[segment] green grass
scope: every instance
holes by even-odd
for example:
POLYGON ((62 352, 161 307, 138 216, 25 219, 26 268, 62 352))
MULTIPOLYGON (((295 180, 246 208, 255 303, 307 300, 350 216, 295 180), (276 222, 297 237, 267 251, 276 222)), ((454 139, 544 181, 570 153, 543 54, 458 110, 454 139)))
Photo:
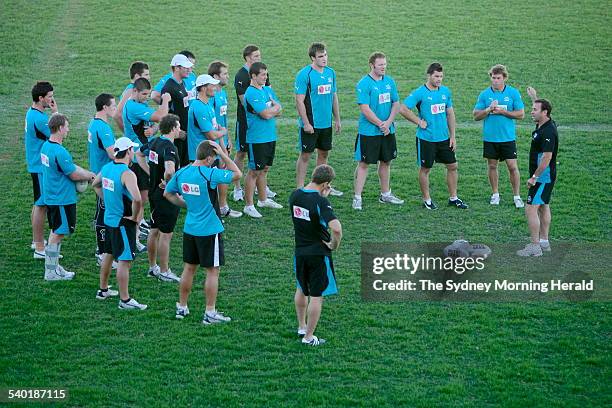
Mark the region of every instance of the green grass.
MULTIPOLYGON (((610 333, 612 328, 610 303, 367 303, 360 300, 360 243, 445 241, 461 237, 484 242, 520 242, 528 236, 523 214, 511 207, 508 175, 501 171, 502 206, 490 209, 485 164, 481 158, 480 130, 471 123, 471 111, 479 91, 487 86, 487 69, 496 62, 508 64, 512 83, 523 91, 528 84, 553 101, 555 120, 562 125, 558 182, 554 193, 552 238, 554 243, 610 242, 610 113, 610 28, 606 2, 554 2, 544 6, 521 1, 499 7, 478 2, 369 3, 339 2, 315 8, 304 3, 276 2, 246 6, 241 2, 144 5, 137 7, 127 2, 57 1, 50 7, 18 0, 1 6, 0 85, 0 177, 3 187, 0 227, 4 231, 0 254, 2 316, 0 320, 0 386, 69 388, 69 406, 416 406, 611 406, 610 333), (330 162, 338 172, 336 186, 348 194, 332 201, 345 233, 344 243, 334 259, 341 294, 326 301, 318 332, 331 343, 316 350, 301 347, 294 336, 291 220, 286 211, 264 211, 264 220, 229 220, 225 237, 227 265, 223 268, 218 306, 235 320, 224 327, 202 327, 198 322, 204 302, 196 284, 189 304, 193 315, 181 323, 173 320, 176 286, 147 280, 142 258, 135 263, 130 284, 134 296, 151 307, 141 314, 119 312, 114 301, 95 301, 98 271, 92 258, 94 238, 89 222, 94 210, 94 194, 84 195, 78 205, 78 231, 64 242, 65 265, 78 273, 74 282, 52 284, 42 281, 43 265, 29 253, 31 184, 23 163, 23 120, 34 80, 47 79, 55 85, 59 109, 71 118, 71 133, 66 143, 78 163, 86 165, 85 135, 96 94, 110 91, 118 95, 128 81, 127 68, 135 58, 148 61, 155 81, 166 72, 169 59, 178 49, 190 49, 198 56, 198 74, 214 57, 229 61, 232 75, 241 64, 241 48, 251 41, 260 45, 275 89, 285 107, 275 163, 269 181, 285 201, 293 187, 296 131, 291 91, 295 73, 307 63, 306 48, 311 41, 322 39, 329 45, 330 65, 337 70, 344 131, 337 139, 330 162), (443 207, 432 214, 420 209, 414 161, 414 129, 402 123, 398 131, 400 157, 393 163, 392 188, 407 203, 401 208, 378 205, 376 172, 371 172, 364 195, 364 212, 357 214, 350 209, 355 125, 354 85, 367 71, 367 56, 376 49, 386 52, 402 98, 424 81, 424 68, 435 59, 445 64, 445 83, 453 90, 459 127, 460 193, 472 207, 464 213, 443 207), (184 31, 177 30, 176 21, 183 21, 184 31)), ((526 119, 519 128, 520 168, 525 176, 531 124, 526 119)), ((432 175, 432 194, 442 204, 446 198, 443 169, 435 168, 432 175)), ((172 247, 171 264, 175 272, 181 271, 181 219, 172 247)))

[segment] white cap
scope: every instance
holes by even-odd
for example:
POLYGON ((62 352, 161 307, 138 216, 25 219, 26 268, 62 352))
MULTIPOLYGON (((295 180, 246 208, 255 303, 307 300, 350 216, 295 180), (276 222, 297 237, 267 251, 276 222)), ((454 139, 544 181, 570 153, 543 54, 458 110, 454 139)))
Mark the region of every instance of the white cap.
POLYGON ((204 74, 197 77, 195 85, 198 87, 209 84, 216 85, 220 83, 220 81, 207 74, 204 74))
POLYGON ((171 62, 171 66, 174 67, 179 66, 187 68, 190 68, 194 66, 194 65, 185 55, 181 54, 177 54, 172 58, 171 62))
POLYGON ((138 147, 139 145, 138 143, 134 143, 132 140, 127 137, 121 137, 115 141, 114 148, 114 156, 115 156, 120 152, 125 151, 132 147, 138 147))

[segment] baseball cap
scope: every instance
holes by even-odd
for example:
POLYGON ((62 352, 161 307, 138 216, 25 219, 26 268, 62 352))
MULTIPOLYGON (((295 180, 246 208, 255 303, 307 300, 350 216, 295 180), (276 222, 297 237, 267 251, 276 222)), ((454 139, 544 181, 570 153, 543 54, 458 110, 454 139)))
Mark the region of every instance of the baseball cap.
POLYGON ((179 66, 187 68, 190 68, 194 66, 194 65, 185 55, 181 54, 177 54, 172 58, 171 62, 171 66, 174 67, 179 66))
POLYGON ((121 137, 115 141, 114 148, 114 156, 115 156, 120 152, 125 151, 132 147, 137 147, 140 145, 137 143, 135 143, 130 139, 126 137, 121 137))
POLYGON ((203 75, 198 76, 196 80, 196 87, 198 87, 210 84, 215 85, 219 84, 220 82, 219 80, 215 79, 210 75, 206 74, 201 74, 203 75))

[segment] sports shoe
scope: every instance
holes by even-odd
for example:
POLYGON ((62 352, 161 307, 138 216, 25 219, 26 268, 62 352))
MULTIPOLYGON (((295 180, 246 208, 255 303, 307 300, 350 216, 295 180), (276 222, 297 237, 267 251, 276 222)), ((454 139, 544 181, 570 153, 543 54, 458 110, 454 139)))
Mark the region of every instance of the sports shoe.
POLYGON ((322 345, 326 343, 326 340, 324 339, 320 339, 316 336, 312 336, 314 337, 310 340, 306 340, 305 338, 302 338, 301 342, 306 345, 313 346, 317 346, 322 345))
POLYGON ((244 190, 240 188, 235 188, 233 191, 233 200, 237 202, 238 201, 243 201, 244 199, 244 190))
POLYGON ((145 239, 143 238, 148 238, 149 232, 150 234, 150 229, 145 227, 142 225, 141 225, 137 228, 139 228, 139 237, 145 239))
POLYGON ((221 216, 223 217, 238 218, 242 216, 243 214, 242 212, 236 211, 228 207, 225 207, 220 209, 221 216))
POLYGON ((243 210, 244 213, 249 216, 253 218, 262 218, 262 214, 260 214, 254 206, 245 206, 243 210))
POLYGON ((541 242, 540 241, 540 246, 543 252, 551 252, 551 247, 550 242, 545 243, 541 242))
POLYGON ((189 315, 189 310, 188 306, 182 307, 177 301, 176 306, 176 313, 175 315, 176 319, 182 320, 183 319, 188 315, 189 315))
POLYGON ((122 301, 124 300, 119 300, 118 307, 119 309, 123 309, 130 310, 130 309, 135 310, 145 310, 148 306, 144 304, 141 304, 134 299, 132 298, 127 302, 122 301))
POLYGON ((298 327, 297 332, 298 337, 302 338, 304 337, 306 333, 306 329, 301 329, 299 328, 298 327))
MULTIPOLYGON (((35 259, 45 259, 45 251, 38 251, 34 250, 33 257, 35 259)), ((64 256, 60 254, 59 257, 59 259, 62 259, 63 257, 64 256)))
POLYGON ((103 300, 104 300, 110 297, 114 297, 119 295, 119 292, 115 290, 109 289, 105 291, 98 289, 96 296, 96 299, 103 300))
POLYGON ((180 277, 179 277, 173 273, 169 268, 167 272, 161 272, 157 275, 158 279, 164 282, 180 282, 180 277))
POLYGON ((429 210, 437 210, 438 208, 438 206, 431 199, 429 204, 425 201, 423 201, 423 207, 429 210))
POLYGON ((461 199, 458 198, 454 200, 450 200, 449 198, 448 205, 451 206, 455 206, 456 208, 463 209, 468 209, 469 207, 468 205, 464 203, 461 199))
POLYGON ((344 194, 343 192, 336 189, 332 187, 330 189, 330 193, 328 193, 332 196, 340 197, 341 196, 344 194))
POLYGON ((514 200, 515 207, 516 207, 517 209, 524 208, 524 204, 523 200, 519 197, 515 197, 514 200))
POLYGON ((202 323, 206 325, 214 324, 219 323, 226 323, 231 321, 231 318, 223 315, 223 313, 216 311, 211 311, 213 312, 206 311, 203 317, 202 323))
POLYGON ((525 246, 525 248, 516 252, 517 255, 523 257, 538 257, 543 255, 542 249, 539 244, 536 244, 530 243, 525 246))
MULTIPOLYGON (((96 259, 97 266, 101 266, 103 259, 103 254, 96 253, 95 255, 96 259)), ((118 266, 118 262, 114 260, 113 259, 111 266, 112 270, 116 270, 118 266)))
POLYGON ((362 199, 360 198, 353 198, 352 207, 355 210, 362 210, 362 199))
POLYGON ((498 194, 493 194, 490 199, 490 205, 499 205, 500 203, 500 195, 498 194))
POLYGON ((72 280, 74 278, 75 274, 74 272, 69 272, 59 265, 58 265, 55 271, 56 272, 53 272, 45 271, 44 280, 48 281, 72 280))
POLYGON ((400 205, 404 204, 404 200, 400 199, 392 194, 393 193, 390 193, 386 196, 381 193, 379 197, 379 202, 382 203, 387 203, 391 204, 400 205))
MULTIPOLYGON (((35 250, 36 248, 36 244, 33 240, 30 247, 32 249, 30 250, 35 250)), ((48 245, 47 244, 47 240, 44 240, 44 246, 48 245)))
POLYGON ((160 268, 157 264, 149 268, 147 275, 148 277, 152 277, 157 278, 161 271, 160 272, 160 268))
POLYGON ((136 252, 138 253, 142 253, 147 251, 147 246, 143 244, 139 241, 137 239, 136 244, 136 252))
MULTIPOLYGON (((269 186, 266 185, 266 197, 269 198, 273 198, 277 196, 277 193, 271 190, 270 190, 269 186)), ((258 190, 256 186, 255 188, 255 192, 256 196, 258 194, 258 190)))
POLYGON ((268 198, 264 201, 257 200, 257 206, 263 208, 283 209, 282 208, 284 207, 282 205, 276 202, 270 198, 268 198))

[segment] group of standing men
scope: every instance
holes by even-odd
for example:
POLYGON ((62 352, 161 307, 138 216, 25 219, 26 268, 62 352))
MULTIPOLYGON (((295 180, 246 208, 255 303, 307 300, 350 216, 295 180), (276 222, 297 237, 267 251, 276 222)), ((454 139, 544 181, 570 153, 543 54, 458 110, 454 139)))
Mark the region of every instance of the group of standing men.
MULTIPOLYGON (((51 84, 39 81, 32 89, 33 104, 26 116, 26 159, 34 190, 32 217, 34 258, 45 259, 45 280, 71 280, 75 275, 59 265, 61 240, 74 231, 76 223, 76 181, 91 181, 97 194, 96 233, 101 270, 98 300, 120 295, 119 308, 144 310, 147 306, 128 296, 129 267, 136 253, 145 250, 138 236, 148 236, 149 276, 181 283, 176 318, 188 316, 187 301, 198 264, 206 269, 206 309, 202 322, 208 324, 230 321, 215 306, 220 266, 224 264, 221 216, 240 217, 242 213, 228 208, 228 185, 234 183, 233 199, 245 201, 244 213, 256 219, 263 216, 254 206, 255 193, 258 207, 281 209, 268 185, 267 174, 274 161, 277 136, 275 119, 284 110, 269 82, 268 71, 258 47, 249 44, 242 53, 246 64, 237 72, 234 83, 238 102, 235 138, 236 158, 230 159, 232 144, 228 131, 227 64, 216 60, 209 65, 207 75, 194 75, 195 55, 185 50, 171 59, 171 70, 155 87, 151 86, 148 64, 139 61, 130 65, 130 81, 117 104, 113 95, 102 93, 94 100, 97 112, 88 129, 89 171, 76 165, 62 143, 69 131, 68 117, 58 113, 51 84), (187 209, 183 238, 184 270, 180 278, 169 269, 169 250, 180 207, 187 209), (112 267, 117 269, 119 292, 109 289, 108 280, 112 267), (46 213, 51 231, 47 244, 43 238, 43 221, 46 213), (110 122, 113 118, 125 135, 116 140, 110 122), (240 184, 245 157, 249 156, 244 191, 240 184), (151 209, 150 225, 144 221, 144 204, 149 201, 151 209), (155 109, 147 105, 150 98, 160 105, 155 109), (53 114, 49 119, 44 112, 48 107, 53 114)), ((295 300, 299 334, 308 345, 323 344, 314 334, 324 296, 337 291, 330 251, 337 248, 343 233, 326 197, 344 195, 330 185, 336 173, 327 163, 332 146, 332 133, 342 131, 335 71, 328 66, 327 48, 321 43, 313 43, 307 51, 312 63, 299 71, 295 81, 295 99, 299 125, 298 141, 300 153, 296 163, 296 186, 289 203, 296 235, 295 259, 297 286, 295 300), (316 149, 318 161, 311 182, 304 188, 308 162, 316 149)), ((370 72, 359 81, 355 90, 360 111, 354 158, 358 163, 355 171, 353 209, 362 210, 362 193, 370 164, 378 164, 381 203, 404 204, 390 189, 390 162, 397 157, 394 119, 398 113, 417 126, 416 147, 423 206, 431 211, 437 208, 429 192, 429 173, 435 161, 447 167, 448 205, 462 209, 469 208, 457 195, 457 173, 455 121, 451 90, 442 85, 443 69, 439 62, 428 66, 426 83, 410 93, 401 106, 395 81, 386 74, 387 57, 378 51, 369 57, 370 72)), ((520 180, 517 163, 515 120, 524 117, 524 108, 519 92, 505 83, 509 75, 505 67, 497 64, 490 70, 491 86, 480 94, 473 113, 475 120, 484 120, 483 155, 488 161, 488 173, 492 191, 490 205, 499 205, 497 162, 506 160, 517 209, 524 206, 519 193, 520 180)), ((534 89, 527 89, 533 100, 532 116, 537 125, 532 139, 527 213, 532 241, 519 255, 538 256, 549 247, 550 210, 548 206, 556 175, 557 131, 550 117, 551 103, 537 98, 534 89)))

